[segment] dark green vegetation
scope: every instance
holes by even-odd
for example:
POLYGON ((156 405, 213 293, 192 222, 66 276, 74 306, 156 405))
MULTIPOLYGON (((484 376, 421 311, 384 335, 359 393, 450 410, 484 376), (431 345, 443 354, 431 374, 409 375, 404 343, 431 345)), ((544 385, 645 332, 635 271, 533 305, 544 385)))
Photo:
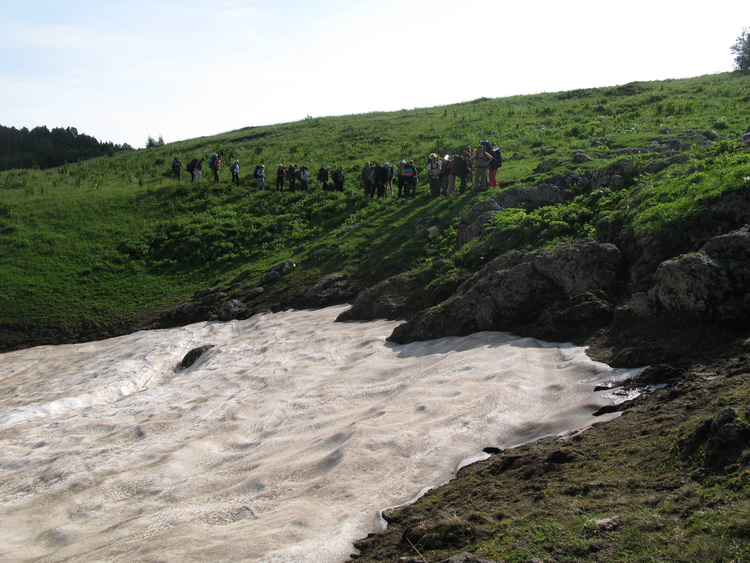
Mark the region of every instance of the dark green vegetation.
MULTIPOLYGON (((0 339, 3 349, 122 333, 189 298, 199 288, 224 286, 239 278, 250 289, 271 266, 293 259, 298 267, 266 289, 252 310, 284 308, 298 291, 337 271, 367 287, 396 273, 426 269, 440 260, 439 275, 457 280, 505 250, 535 249, 588 236, 616 240, 629 265, 635 261, 635 242, 651 235, 670 246, 671 255, 695 250, 708 237, 740 226, 749 219, 713 205, 750 190, 750 152, 738 143, 749 123, 750 75, 729 74, 471 102, 438 108, 307 120, 270 127, 257 127, 66 165, 56 169, 0 172, 0 339), (416 200, 366 200, 356 180, 364 161, 425 160, 429 152, 453 153, 486 138, 502 145, 506 161, 498 176, 502 186, 487 193, 429 200, 423 172, 416 200), (553 177, 620 177, 593 190, 574 184, 563 203, 504 209, 481 236, 459 249, 455 238, 461 215, 475 204, 510 188, 540 184, 553 177), (265 163, 271 175, 277 163, 309 165, 313 175, 320 165, 343 166, 348 177, 345 193, 322 193, 314 180, 309 193, 257 192, 251 171, 256 163, 265 163), (222 183, 212 184, 208 169, 199 185, 173 180, 169 167, 175 153, 185 162, 218 151, 223 155, 222 183), (229 185, 229 166, 236 157, 242 163, 241 186, 229 185), (427 217, 442 233, 434 240, 415 226, 427 217), (675 145, 674 157, 653 151, 655 142, 675 145)), ((741 448, 716 454, 695 430, 726 406, 738 408, 743 429, 747 424, 747 366, 744 360, 706 365, 677 387, 650 397, 618 419, 562 444, 550 440, 509 453, 396 515, 383 540, 367 542, 371 562, 418 555, 410 542, 431 562, 466 549, 501 561, 718 561, 747 560, 750 523, 747 476, 748 452, 741 448)), ((667 321, 655 330, 681 337, 667 321)), ((746 343, 720 354, 748 354, 746 343)), ((701 347, 693 346, 684 356, 694 360, 701 347)))
POLYGON ((88 135, 79 133, 75 128, 54 128, 50 130, 45 126, 30 129, 24 128, 6 127, 0 125, 0 170, 32 168, 49 168, 105 155, 113 156, 116 152, 133 149, 128 145, 116 145, 110 142, 100 142, 88 135))
MULTIPOLYGON (((363 115, 306 119, 300 122, 246 129, 67 165, 51 170, 15 170, 0 174, 0 262, 3 272, 0 290, 0 321, 7 343, 38 342, 42 335, 73 338, 122 332, 189 297, 196 288, 223 284, 241 272, 259 273, 292 257, 299 268, 279 283, 277 308, 294 292, 335 271, 373 282, 442 258, 469 270, 496 253, 515 248, 536 248, 593 234, 602 218, 638 236, 649 233, 668 234, 678 249, 689 235, 688 224, 710 225, 713 219, 705 204, 725 192, 750 188, 747 152, 737 151, 737 141, 747 126, 750 77, 737 72, 691 79, 629 84, 617 87, 474 101, 445 107, 363 115), (510 209, 498 216, 490 232, 458 251, 454 234, 461 213, 494 193, 465 195, 453 200, 428 200, 423 172, 416 201, 364 199, 356 178, 365 160, 396 162, 404 157, 422 164, 429 153, 448 154, 486 138, 502 145, 506 161, 499 174, 502 188, 540 183, 551 175, 606 169, 638 168, 663 157, 647 151, 654 138, 713 130, 722 142, 692 149, 687 160, 659 173, 638 176, 621 188, 583 191, 559 206, 510 209), (321 164, 342 165, 348 177, 345 194, 322 193, 314 180, 309 193, 256 192, 251 168, 262 161, 272 175, 276 163, 309 165, 313 174, 321 164), (184 163, 217 150, 223 155, 222 183, 213 184, 207 169, 199 186, 173 180, 169 169, 173 155, 180 154, 184 163), (423 217, 431 217, 443 234, 433 241, 413 226, 423 217), (237 157, 242 164, 240 188, 228 184, 228 166, 237 157), (574 155, 584 152, 591 161, 576 165, 574 155)), ((249 276, 247 284, 258 283, 258 276, 249 276)))

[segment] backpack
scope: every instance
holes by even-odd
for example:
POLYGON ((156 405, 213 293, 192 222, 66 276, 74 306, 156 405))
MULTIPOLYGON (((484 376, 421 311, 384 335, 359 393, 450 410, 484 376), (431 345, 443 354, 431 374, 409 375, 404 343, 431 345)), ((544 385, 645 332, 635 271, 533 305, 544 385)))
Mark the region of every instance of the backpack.
POLYGON ((326 171, 324 167, 321 167, 318 172, 317 175, 317 180, 322 181, 326 181, 327 179, 326 171))
POLYGON ((214 168, 216 161, 218 158, 218 154, 215 153, 210 156, 208 163, 209 168, 214 168))
POLYGON ((371 182, 376 183, 379 181, 380 172, 382 168, 381 164, 377 164, 371 167, 368 171, 369 179, 371 182))
POLYGON ((502 152, 502 147, 497 147, 490 153, 494 156, 494 161, 492 162, 491 167, 493 167, 498 168, 502 166, 502 157, 501 150, 502 152))
POLYGON ((187 171, 192 173, 195 169, 195 167, 198 161, 197 159, 192 159, 188 164, 186 168, 187 171))
POLYGON ((488 154, 493 154, 493 150, 492 145, 489 140, 485 140, 478 143, 485 148, 486 152, 490 153, 488 154))
POLYGON ((257 179, 258 178, 260 177, 261 165, 256 165, 256 166, 253 173, 253 177, 257 179))

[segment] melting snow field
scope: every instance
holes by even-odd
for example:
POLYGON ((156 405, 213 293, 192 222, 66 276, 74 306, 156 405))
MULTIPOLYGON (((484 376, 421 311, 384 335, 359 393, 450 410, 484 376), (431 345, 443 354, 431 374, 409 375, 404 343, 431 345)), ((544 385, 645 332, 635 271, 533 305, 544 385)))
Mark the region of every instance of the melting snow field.
POLYGON ((380 509, 407 502, 426 489, 449 481, 463 461, 481 454, 483 447, 509 447, 540 436, 578 429, 593 423, 592 411, 615 400, 612 395, 592 392, 596 384, 624 375, 590 360, 581 348, 488 332, 403 345, 384 342, 397 322, 333 323, 346 306, 259 315, 243 322, 197 324, 177 329, 141 332, 100 342, 35 348, 0 355, 0 561, 196 561, 331 562, 347 560, 355 540, 381 528, 380 509), (208 343, 214 345, 193 367, 180 371, 175 368, 189 350, 208 343))

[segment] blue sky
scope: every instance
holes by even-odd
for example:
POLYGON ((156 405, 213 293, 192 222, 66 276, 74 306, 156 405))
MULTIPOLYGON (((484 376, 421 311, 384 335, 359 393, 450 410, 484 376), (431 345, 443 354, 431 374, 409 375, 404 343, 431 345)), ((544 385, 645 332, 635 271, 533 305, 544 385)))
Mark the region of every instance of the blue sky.
POLYGON ((98 139, 143 147, 149 135, 169 142, 242 128, 323 116, 428 107, 487 97, 499 97, 701 75, 732 70, 733 58, 729 48, 745 27, 750 27, 750 1, 718 0, 709 3, 666 0, 611 2, 587 0, 492 1, 460 3, 453 0, 218 0, 210 3, 187 0, 27 0, 23 2, 0 0, 0 125, 20 127, 73 127, 98 139))

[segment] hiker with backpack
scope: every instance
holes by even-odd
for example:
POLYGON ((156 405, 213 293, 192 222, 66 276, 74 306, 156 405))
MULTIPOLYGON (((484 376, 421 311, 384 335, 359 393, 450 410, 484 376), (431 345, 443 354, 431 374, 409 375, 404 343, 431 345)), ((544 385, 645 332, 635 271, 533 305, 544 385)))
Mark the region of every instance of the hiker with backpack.
POLYGON ((277 167, 276 176, 276 191, 282 191, 284 186, 284 182, 287 177, 287 170, 283 164, 279 163, 277 167))
POLYGON ((230 167, 230 171, 232 175, 232 181, 238 188, 240 183, 239 174, 239 160, 234 160, 233 164, 230 167))
POLYGON ((388 171, 387 193, 390 198, 393 194, 393 186, 394 178, 396 174, 394 167, 389 164, 388 171))
POLYGON ((413 199, 416 195, 417 173, 418 172, 414 164, 414 160, 411 160, 403 166, 401 173, 404 180, 404 197, 413 199))
POLYGON ((310 175, 309 170, 309 166, 303 165, 299 172, 300 190, 306 192, 308 188, 309 179, 310 175))
POLYGON ((213 171, 213 179, 214 183, 219 183, 219 172, 221 165, 221 155, 215 153, 210 156, 208 164, 209 168, 213 171))
POLYGON ((461 186, 459 192, 461 194, 465 193, 465 189, 472 187, 473 167, 473 161, 474 151, 471 146, 467 146, 463 156, 465 164, 465 173, 461 180, 461 186))
POLYGON ((398 193, 397 197, 402 199, 403 195, 404 181, 403 170, 406 165, 406 160, 401 160, 398 167, 396 171, 398 193))
POLYGON ((199 182, 202 176, 202 171, 201 173, 203 163, 205 159, 201 157, 194 165, 193 173, 192 182, 197 183, 199 182))
POLYGON ((187 164, 186 169, 191 175, 191 182, 195 182, 195 167, 198 161, 198 159, 193 159, 187 164))
POLYGON ((377 191, 377 195, 379 198, 386 197, 388 190, 388 186, 391 179, 391 168, 389 162, 384 162, 382 166, 378 165, 376 166, 375 183, 375 187, 377 191))
POLYGON ((483 141, 477 148, 477 150, 474 156, 475 171, 474 182, 474 191, 487 191, 488 187, 488 179, 487 175, 489 166, 493 159, 492 155, 488 153, 485 145, 486 141, 483 141))
POLYGON ((433 198, 440 196, 442 164, 435 153, 430 153, 427 168, 428 177, 430 189, 430 197, 433 198))
POLYGON ((296 191, 296 182, 298 177, 299 171, 297 165, 290 165, 288 169, 288 173, 289 187, 291 192, 296 191))
POLYGON ((322 191, 329 191, 330 189, 329 183, 330 175, 330 165, 322 166, 321 167, 318 172, 317 178, 322 184, 322 191))
POLYGON ((441 182, 441 195, 445 198, 448 194, 449 175, 452 167, 452 160, 449 154, 446 154, 442 163, 442 168, 440 176, 441 182))
POLYGON ((261 164, 257 164, 254 170, 253 175, 256 180, 256 186, 258 190, 265 190, 266 185, 265 184, 265 166, 261 164))
POLYGON ((458 154, 454 154, 452 160, 450 172, 448 179, 448 187, 447 191, 449 196, 454 197, 456 192, 456 180, 459 179, 461 183, 460 188, 460 193, 463 194, 465 189, 466 163, 464 157, 458 154))
POLYGON ((452 158, 448 178, 448 184, 446 192, 449 197, 455 197, 456 193, 456 178, 464 178, 466 169, 465 168, 465 163, 464 158, 460 155, 454 154, 452 158))
POLYGON ((502 157, 501 153, 502 147, 497 147, 492 150, 493 159, 489 166, 489 183, 490 187, 498 187, 497 178, 497 173, 498 169, 502 166, 502 157))
POLYGON ((360 183, 364 191, 365 197, 373 197, 374 193, 374 185, 370 177, 370 168, 374 165, 370 162, 366 161, 362 170, 360 174, 360 183))
POLYGON ((369 190, 367 194, 372 199, 377 193, 379 196, 379 180, 381 176, 382 165, 375 163, 369 163, 369 167, 367 169, 367 186, 369 190))
POLYGON ((173 173, 177 181, 181 181, 181 175, 182 163, 181 159, 179 155, 178 155, 173 158, 171 168, 173 173))
POLYGON ((344 174, 344 170, 343 166, 340 166, 337 171, 334 172, 333 175, 334 191, 340 192, 344 192, 344 181, 345 179, 344 174))

